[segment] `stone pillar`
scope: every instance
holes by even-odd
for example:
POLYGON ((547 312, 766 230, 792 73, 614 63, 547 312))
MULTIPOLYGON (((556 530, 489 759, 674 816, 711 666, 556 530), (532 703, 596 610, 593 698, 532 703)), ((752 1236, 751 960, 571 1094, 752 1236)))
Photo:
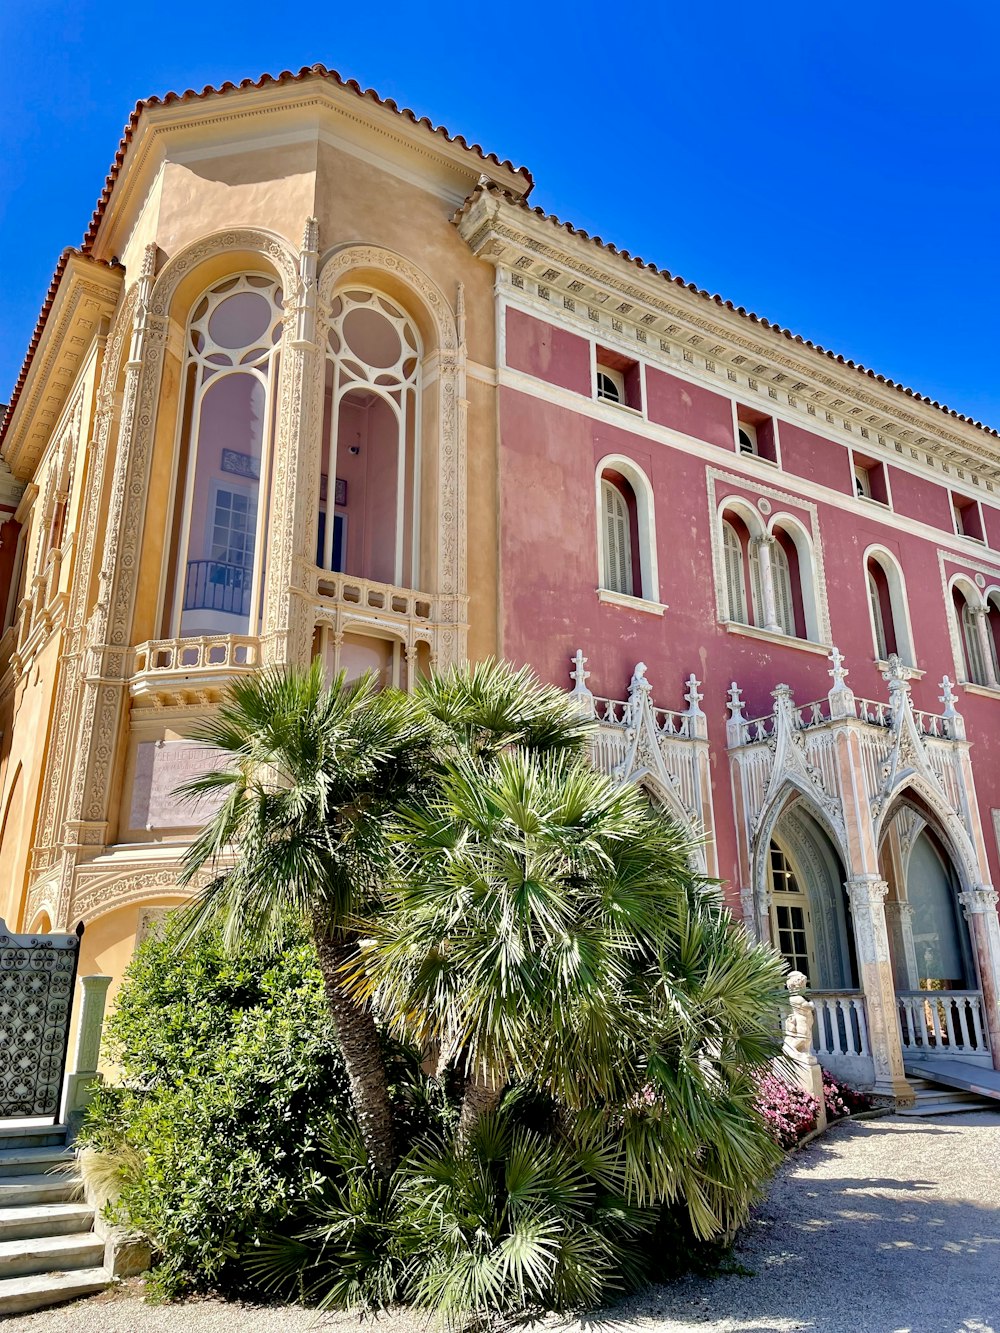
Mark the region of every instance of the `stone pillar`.
POLYGON ((990 884, 981 884, 974 889, 961 891, 958 896, 968 923, 977 957, 984 1012, 994 1068, 1000 1069, 1000 920, 997 913, 998 893, 990 884))
POLYGON ((101 1081, 98 1066, 107 992, 113 978, 103 975, 93 975, 78 978, 82 992, 73 1072, 66 1079, 62 1120, 70 1125, 71 1132, 75 1132, 95 1088, 101 1081))
MULTIPOLYGON (((263 611, 262 657, 266 664, 307 666, 311 655, 313 627, 310 602, 305 590, 293 593, 305 568, 314 565, 318 508, 324 359, 319 345, 317 272, 319 252, 319 229, 315 217, 305 221, 295 290, 286 294, 277 426, 272 446, 271 469, 272 506, 269 529, 268 566, 263 611)), ((331 523, 335 477, 328 478, 331 523)))
POLYGON ((782 628, 777 622, 776 607, 771 560, 771 550, 776 540, 769 535, 752 538, 757 547, 762 600, 763 604, 761 609, 765 621, 764 628, 772 632, 781 632, 782 628))
POLYGON ((865 995, 868 1029, 875 1075, 873 1091, 876 1095, 912 1103, 913 1094, 905 1078, 894 983, 892 976, 884 902, 889 885, 877 875, 867 874, 854 877, 846 883, 854 929, 860 983, 865 995))
POLYGON ((974 623, 974 631, 977 637, 985 675, 983 684, 997 688, 999 684, 993 664, 994 660, 990 628, 988 622, 988 613, 985 607, 970 607, 974 623))
POLYGON ((905 901, 893 900, 886 902, 887 927, 896 946, 894 953, 896 964, 896 983, 899 990, 913 990, 919 988, 919 975, 913 937, 912 920, 913 910, 911 904, 905 901))
POLYGON ((823 1088, 822 1070, 812 1048, 815 1015, 813 1002, 803 996, 808 980, 800 971, 793 971, 787 976, 786 983, 789 994, 789 1012, 784 1021, 784 1036, 783 1047, 784 1067, 779 1065, 779 1074, 811 1095, 818 1102, 817 1129, 821 1131, 827 1128, 827 1118, 823 1088))

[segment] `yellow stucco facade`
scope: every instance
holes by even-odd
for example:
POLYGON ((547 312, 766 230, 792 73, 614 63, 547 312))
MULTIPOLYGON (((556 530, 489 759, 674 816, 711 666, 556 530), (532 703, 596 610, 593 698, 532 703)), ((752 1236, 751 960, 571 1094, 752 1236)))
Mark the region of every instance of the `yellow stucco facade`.
POLYGON ((148 105, 137 115, 87 247, 61 260, 27 372, 5 422, 3 448, 17 553, 6 629, 0 642, 0 915, 17 931, 85 927, 79 968, 119 979, 152 912, 178 903, 177 864, 198 820, 171 793, 203 763, 184 739, 234 676, 266 663, 304 663, 318 650, 349 672, 370 663, 403 686, 420 670, 497 650, 496 343, 492 267, 473 254, 450 221, 485 169, 515 197, 527 192, 530 177, 318 72, 315 76, 148 105), (259 432, 259 457, 231 448, 204 487, 200 460, 210 433, 199 414, 220 367, 248 393, 247 430, 259 432), (244 356, 198 347, 198 316, 224 330, 223 306, 257 311, 265 297, 278 314, 269 344, 244 356), (379 339, 403 338, 396 388, 375 364, 357 369, 343 340, 359 329, 378 360, 379 339), (371 535, 380 506, 394 508, 395 577, 372 577, 381 565, 371 535), (335 488, 338 557, 322 559, 324 514, 334 514, 335 488), (398 471, 382 461, 392 429, 398 442, 398 471))

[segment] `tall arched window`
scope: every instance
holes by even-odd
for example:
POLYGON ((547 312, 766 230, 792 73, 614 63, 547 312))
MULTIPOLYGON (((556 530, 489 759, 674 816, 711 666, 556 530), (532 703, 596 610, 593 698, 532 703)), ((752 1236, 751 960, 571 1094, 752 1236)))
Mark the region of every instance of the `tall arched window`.
POLYGON ((722 524, 723 547, 726 583, 726 596, 727 618, 735 623, 749 624, 745 579, 744 546, 741 534, 729 519, 723 519, 722 524))
POLYGON ((625 456, 608 454, 595 469, 597 521, 598 593, 600 599, 613 601, 617 597, 630 597, 643 600, 660 614, 655 535, 655 519, 651 487, 647 478, 638 466, 625 456))
POLYGON ((628 595, 634 595, 632 548, 632 524, 630 520, 628 499, 621 488, 605 477, 601 480, 602 510, 604 529, 604 574, 602 584, 608 590, 628 595))
POLYGON ((971 601, 961 587, 955 586, 952 591, 954 608, 958 624, 963 659, 964 677, 969 682, 985 686, 993 683, 994 678, 987 659, 988 649, 980 630, 980 622, 984 612, 971 601))
POLYGON ((867 582, 870 608, 872 619, 876 657, 881 661, 886 661, 891 652, 896 650, 890 649, 886 631, 882 592, 876 575, 877 565, 870 560, 867 571, 867 582))
POLYGON ((917 666, 907 612, 906 591, 902 572, 897 561, 891 553, 880 547, 872 547, 866 551, 864 565, 866 590, 871 618, 874 647, 877 659, 883 662, 894 653, 907 665, 917 666))
POLYGON ((178 497, 174 527, 177 556, 168 601, 176 631, 183 636, 217 633, 246 633, 260 624, 267 503, 261 500, 261 479, 268 476, 274 423, 282 320, 282 292, 274 277, 246 273, 218 283, 199 300, 188 325, 178 497))
POLYGON ((330 312, 321 470, 317 563, 319 567, 394 586, 415 587, 418 580, 419 448, 419 378, 422 350, 416 325, 396 302, 376 291, 350 287, 335 297, 330 312))
POLYGON ((797 633, 789 557, 780 542, 776 540, 771 548, 771 571, 773 581, 776 623, 785 634, 793 636, 797 633))

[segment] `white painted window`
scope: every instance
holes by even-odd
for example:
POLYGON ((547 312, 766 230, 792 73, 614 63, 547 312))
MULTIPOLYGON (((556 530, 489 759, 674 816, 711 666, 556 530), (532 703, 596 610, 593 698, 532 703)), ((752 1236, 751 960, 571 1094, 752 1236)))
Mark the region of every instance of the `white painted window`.
POLYGON ((963 598, 961 615, 962 625, 962 635, 964 641, 968 679, 975 684, 984 685, 989 684, 989 679, 981 641, 979 636, 976 613, 967 600, 963 598))
POLYGON ((598 363, 596 376, 597 399, 622 404, 626 402, 625 394, 624 379, 621 373, 598 363))
POLYGON ((771 547, 771 567, 775 607, 776 622, 785 634, 795 636, 796 630, 789 561, 786 552, 776 540, 771 547))
POLYGON ((874 628, 876 655, 879 661, 884 661, 888 658, 887 643, 880 595, 875 577, 869 567, 867 574, 867 579, 872 619, 874 628))
POLYGON ((620 490, 611 482, 605 479, 601 483, 604 532, 604 560, 603 585, 607 590, 632 596, 634 590, 631 547, 631 533, 627 501, 620 490))
POLYGON ((855 464, 854 468, 855 490, 858 498, 872 499, 871 479, 867 468, 859 464, 855 464))
POLYGON ((722 527, 728 619, 741 624, 748 624, 744 572, 744 561, 742 545, 738 534, 732 524, 723 519, 722 527))
POLYGON ((758 455, 757 431, 755 426, 749 422, 738 421, 738 443, 740 452, 745 454, 758 455))

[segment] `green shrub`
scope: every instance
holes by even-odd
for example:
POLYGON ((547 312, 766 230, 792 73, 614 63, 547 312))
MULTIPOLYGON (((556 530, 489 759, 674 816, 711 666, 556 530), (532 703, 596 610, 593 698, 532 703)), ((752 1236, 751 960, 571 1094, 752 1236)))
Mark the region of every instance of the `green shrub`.
POLYGON ((105 1154, 117 1154, 124 1165, 110 1207, 115 1217, 148 1235, 159 1258, 155 1276, 160 1292, 171 1295, 211 1287, 235 1293, 247 1289, 240 1256, 323 1184, 324 1161, 317 1142, 331 1114, 343 1115, 349 1104, 342 1063, 334 1041, 312 945, 293 934, 279 955, 262 959, 227 957, 217 939, 205 935, 176 953, 174 926, 146 940, 136 954, 107 1027, 108 1051, 124 1075, 124 1086, 103 1088, 89 1110, 82 1132, 83 1143, 105 1154))

